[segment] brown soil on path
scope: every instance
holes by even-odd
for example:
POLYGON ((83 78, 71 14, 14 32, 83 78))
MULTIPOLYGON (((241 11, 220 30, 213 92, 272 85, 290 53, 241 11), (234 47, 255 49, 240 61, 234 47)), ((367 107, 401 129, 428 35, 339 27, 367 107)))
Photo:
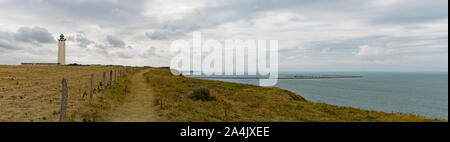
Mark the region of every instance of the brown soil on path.
POLYGON ((130 77, 131 83, 131 92, 129 96, 125 100, 123 104, 118 107, 110 114, 108 122, 153 122, 158 121, 158 116, 156 111, 156 107, 153 104, 154 100, 154 96, 150 87, 146 81, 143 75, 150 70, 142 70, 130 77))

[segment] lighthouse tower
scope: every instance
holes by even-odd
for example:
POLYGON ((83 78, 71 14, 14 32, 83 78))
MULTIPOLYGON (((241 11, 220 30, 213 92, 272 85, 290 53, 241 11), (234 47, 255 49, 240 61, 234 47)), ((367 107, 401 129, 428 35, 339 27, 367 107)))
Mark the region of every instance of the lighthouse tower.
POLYGON ((61 34, 59 39, 58 40, 58 62, 56 62, 60 65, 65 65, 65 49, 66 45, 65 42, 66 40, 63 34, 61 34))

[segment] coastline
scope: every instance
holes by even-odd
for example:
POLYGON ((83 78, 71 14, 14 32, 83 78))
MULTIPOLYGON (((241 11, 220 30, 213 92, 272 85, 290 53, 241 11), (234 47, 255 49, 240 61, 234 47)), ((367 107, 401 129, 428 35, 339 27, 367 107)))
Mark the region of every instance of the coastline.
MULTIPOLYGON (((333 105, 350 107, 384 112, 389 113, 398 113, 413 114, 430 118, 441 119, 448 120, 448 112, 447 80, 442 78, 447 78, 449 73, 362 73, 355 72, 351 73, 340 73, 345 75, 350 74, 361 74, 365 78, 348 78, 318 79, 296 79, 288 80, 280 79, 275 87, 283 88, 298 94, 310 101, 320 103, 325 103, 333 105)), ((237 83, 257 85, 259 80, 241 79, 203 78, 201 79, 216 80, 237 83)), ((299 73, 290 73, 290 75, 295 74, 299 73)), ((322 74, 324 73, 315 73, 322 74)))
MULTIPOLYGON (((238 121, 251 122, 269 121, 270 122, 278 121, 285 122, 333 122, 331 121, 344 122, 413 122, 436 121, 446 121, 448 120, 433 119, 411 114, 399 113, 389 113, 377 111, 359 109, 357 108, 333 105, 308 101, 298 94, 287 90, 275 87, 267 88, 248 84, 236 83, 213 80, 185 77, 174 76, 163 70, 154 70, 148 74, 149 80, 165 80, 162 82, 152 84, 155 88, 157 96, 163 99, 167 97, 167 94, 172 94, 179 97, 173 97, 168 97, 175 102, 185 104, 188 106, 195 105, 189 108, 193 110, 187 110, 177 107, 170 109, 174 112, 183 112, 189 116, 198 111, 212 113, 216 114, 211 116, 191 116, 191 119, 182 119, 175 117, 170 117, 167 119, 184 122, 187 121, 201 122, 202 119, 208 118, 208 121, 225 121, 216 117, 224 114, 218 114, 216 113, 225 111, 220 108, 229 105, 233 105, 233 110, 239 117, 235 119, 226 119, 226 122, 234 122, 238 121), (180 95, 183 98, 189 98, 190 90, 195 86, 206 86, 219 98, 220 102, 201 102, 190 100, 179 99, 180 95), (172 86, 169 84, 177 84, 185 87, 172 88, 158 87, 156 86, 172 86), (212 105, 206 107, 204 103, 212 105), (305 115, 306 111, 310 114, 305 115), (259 118, 254 116, 262 116, 259 118)), ((165 108, 164 110, 159 110, 160 115, 168 114, 181 117, 181 114, 168 112, 165 108)))
MULTIPOLYGON (((153 115, 151 121, 162 122, 444 122, 448 120, 432 119, 415 115, 399 113, 389 113, 352 108, 313 102, 307 100, 302 96, 287 90, 274 87, 266 88, 253 85, 210 80, 189 78, 181 76, 173 76, 168 69, 144 68, 139 68, 137 73, 123 78, 111 90, 107 90, 104 95, 95 95, 94 100, 103 100, 90 103, 84 99, 83 91, 87 88, 82 85, 89 82, 90 75, 94 72, 96 76, 101 76, 104 71, 115 69, 117 67, 87 66, 74 67, 64 66, 59 67, 47 66, 32 67, 24 66, 0 66, 4 87, 1 93, 2 108, 0 112, 3 114, 0 121, 37 122, 53 122, 57 120, 58 103, 54 102, 60 99, 59 84, 61 77, 68 77, 71 86, 68 113, 68 120, 76 122, 93 121, 102 121, 109 122, 114 121, 117 115, 125 118, 142 114, 142 111, 151 111, 153 115), (199 87, 207 88, 215 99, 210 101, 205 101, 192 99, 192 91, 199 87), (136 111, 132 106, 140 103, 149 108, 136 111), (126 114, 118 113, 119 108, 130 108, 126 114), (130 89, 127 96, 121 95, 124 88, 130 89), (22 95, 28 90, 37 93, 22 95), (55 71, 60 76, 49 76, 55 71), (37 107, 41 111, 34 111, 37 107), (118 114, 113 117, 109 114, 118 114), (34 80, 26 80, 30 77, 34 80), (135 97, 143 97, 141 100, 135 97), (22 104, 28 102, 26 106, 22 104), (147 97, 144 95, 152 95, 147 97)), ((135 121, 145 121, 148 119, 138 119, 135 121)), ((95 83, 102 80, 97 77, 95 83)))

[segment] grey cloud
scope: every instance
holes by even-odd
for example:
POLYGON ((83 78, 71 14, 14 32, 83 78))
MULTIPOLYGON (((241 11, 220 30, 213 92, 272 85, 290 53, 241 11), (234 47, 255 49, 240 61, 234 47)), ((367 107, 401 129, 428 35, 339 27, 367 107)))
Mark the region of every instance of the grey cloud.
POLYGON ((121 48, 125 48, 126 45, 124 41, 117 38, 113 36, 110 35, 106 37, 107 41, 112 47, 121 48))
POLYGON ((154 40, 167 40, 168 38, 166 34, 162 33, 152 33, 149 32, 145 33, 146 36, 147 37, 154 40))
MULTIPOLYGON (((312 61, 323 59, 340 59, 353 57, 352 52, 357 52, 362 45, 368 45, 372 47, 387 48, 387 43, 394 43, 388 48, 403 49, 407 51, 400 54, 425 55, 433 55, 440 50, 425 50, 420 52, 407 49, 434 46, 448 46, 448 33, 446 36, 436 31, 435 25, 426 25, 431 22, 443 21, 435 24, 444 25, 448 17, 448 0, 437 0, 429 1, 423 0, 391 1, 387 4, 375 5, 378 1, 344 0, 323 1, 313 0, 218 0, 185 13, 177 14, 178 18, 172 19, 165 17, 151 17, 145 13, 151 10, 146 5, 147 0, 131 0, 127 1, 111 0, 30 0, 26 1, 4 0, 0 4, 0 18, 9 22, 5 26, 9 33, 0 31, 0 49, 21 49, 17 46, 25 47, 29 44, 38 45, 45 43, 56 42, 48 30, 69 33, 87 32, 78 34, 72 38, 75 45, 84 48, 93 45, 94 49, 86 49, 95 53, 120 58, 129 59, 129 54, 116 54, 119 48, 133 48, 143 46, 150 46, 163 47, 164 41, 176 39, 189 35, 194 31, 217 33, 225 38, 229 36, 248 37, 268 37, 278 35, 289 38, 277 40, 293 43, 288 45, 294 48, 280 50, 281 58, 290 57, 288 61, 294 62, 304 56, 312 57, 312 61), (266 12, 287 13, 306 19, 294 19, 273 26, 280 27, 280 31, 267 31, 267 33, 257 33, 265 28, 258 26, 253 20, 264 17, 266 12), (335 32, 339 34, 344 32, 349 35, 363 35, 364 37, 347 36, 353 39, 337 38, 327 38, 327 35, 317 36, 324 39, 307 39, 308 37, 319 33, 334 34, 335 32), (289 37, 299 37, 307 41, 304 48, 297 48, 295 39, 289 37), (220 31, 219 27, 229 23, 237 28, 233 31, 220 31), (19 30, 7 29, 19 25, 25 25, 30 26, 30 22, 41 27, 23 27, 19 30), (408 35, 404 31, 418 32, 419 36, 412 37, 408 35), (149 43, 144 40, 159 40, 150 42, 157 45, 139 45, 139 43, 149 43), (429 40, 423 44, 415 45, 410 42, 429 40), (380 35, 377 28, 388 32, 384 35, 380 35), (301 23, 313 23, 312 26, 305 26, 301 23), (347 22, 354 25, 341 25, 347 22), (290 22, 300 24, 298 25, 288 24, 290 22), (132 42, 135 47, 126 44, 132 42), (19 41, 24 44, 15 44, 19 41), (131 41, 124 39, 137 39, 131 41), (3 13, 8 13, 8 15, 1 15, 3 13), (245 23, 241 27, 240 22, 245 23), (101 37, 106 39, 95 39, 101 37), (335 21, 345 21, 340 23, 335 21)), ((158 59, 171 57, 153 47, 139 54, 143 58, 158 57, 158 59)), ((155 11, 159 13, 171 13, 173 9, 166 11, 155 11)), ((192 3, 201 3, 204 1, 192 1, 192 3)), ((442 28, 443 33, 448 29, 442 28)))
POLYGON ((146 31, 145 36, 153 40, 167 40, 172 39, 185 35, 184 33, 180 32, 163 31, 159 31, 157 32, 147 32, 146 31))
POLYGON ((47 29, 39 27, 20 27, 16 32, 10 33, 4 32, 0 32, 0 48, 5 49, 13 50, 26 49, 22 47, 25 45, 23 44, 31 44, 36 47, 41 47, 41 44, 53 43, 57 43, 55 38, 54 40, 52 35, 47 29))
POLYGON ((0 39, 3 39, 4 40, 9 38, 10 37, 9 33, 5 32, 0 32, 0 39))
POLYGON ((33 28, 26 27, 22 27, 18 29, 17 33, 14 34, 15 40, 25 42, 30 42, 47 43, 54 43, 56 42, 52 35, 47 29, 39 27, 31 27, 33 28))
POLYGON ((142 54, 143 57, 156 56, 158 56, 158 54, 156 54, 156 48, 152 46, 153 47, 151 47, 147 50, 143 53, 145 54, 142 54))
POLYGON ((129 59, 135 57, 133 56, 135 55, 124 52, 118 52, 120 53, 116 53, 115 56, 117 56, 121 58, 129 59))
POLYGON ((80 47, 87 48, 87 46, 91 44, 95 44, 95 42, 91 40, 88 39, 84 34, 80 33, 78 33, 75 38, 75 40, 78 44, 80 47))
POLYGON ((287 59, 291 57, 295 57, 299 59, 305 56, 313 57, 318 60, 326 60, 328 59, 333 60, 348 59, 361 51, 360 47, 365 45, 369 46, 367 52, 379 52, 368 57, 364 56, 359 57, 360 59, 369 60, 383 60, 395 58, 400 58, 405 56, 428 55, 442 55, 443 49, 426 50, 422 48, 437 46, 448 45, 448 36, 412 36, 400 37, 385 35, 373 35, 371 36, 338 40, 328 40, 311 42, 302 47, 295 47, 280 49, 279 52, 282 59, 287 59), (409 44, 412 42, 418 42, 421 44, 409 44))
POLYGON ((161 49, 156 48, 158 47, 151 46, 150 48, 142 52, 139 56, 143 58, 155 58, 153 57, 161 58, 165 59, 170 60, 171 56, 161 54, 165 51, 160 51, 161 49))
POLYGON ((130 22, 130 20, 141 13, 140 5, 146 1, 142 0, 132 0, 124 2, 120 1, 96 0, 87 0, 79 1, 67 0, 63 0, 25 1, 18 1, 10 0, 4 2, 0 7, 2 9, 13 9, 25 11, 30 12, 29 14, 42 16, 42 15, 46 15, 48 17, 59 19, 64 19, 67 17, 71 17, 77 20, 95 21, 99 22, 103 21, 105 22, 119 23, 130 22))
POLYGON ((0 42, 0 49, 14 50, 19 49, 21 49, 19 47, 11 45, 12 44, 5 43, 1 41, 0 42))
POLYGON ((343 13, 344 12, 353 12, 361 8, 354 5, 364 6, 365 1, 357 0, 350 0, 328 1, 326 2, 314 0, 248 0, 244 1, 240 0, 232 0, 230 1, 221 1, 221 4, 213 7, 206 7, 201 9, 197 9, 195 13, 185 15, 183 19, 165 22, 163 28, 170 30, 178 29, 182 29, 186 32, 190 32, 210 27, 216 26, 223 23, 241 20, 250 20, 258 16, 262 13, 270 11, 284 11, 296 13, 304 15, 309 15, 318 16, 323 13, 327 16, 332 15, 337 16, 337 12, 343 13))
POLYGON ((387 8, 381 9, 384 11, 377 11, 377 12, 370 22, 374 24, 408 24, 419 23, 430 22, 438 20, 448 19, 448 0, 440 0, 426 1, 426 2, 419 0, 409 0, 408 3, 401 3, 386 7, 387 8))
POLYGON ((225 23, 240 20, 250 20, 259 17, 262 13, 270 11, 278 11, 289 12, 308 17, 317 20, 343 20, 347 19, 351 20, 358 19, 366 22, 366 24, 409 24, 429 22, 433 20, 448 19, 448 5, 446 0, 427 1, 419 0, 414 0, 391 5, 374 7, 371 1, 351 0, 325 1, 311 0, 245 0, 247 1, 236 0, 223 2, 219 5, 197 9, 195 13, 185 15, 182 19, 165 22, 161 27, 167 30, 182 30, 186 33, 216 26, 225 23))

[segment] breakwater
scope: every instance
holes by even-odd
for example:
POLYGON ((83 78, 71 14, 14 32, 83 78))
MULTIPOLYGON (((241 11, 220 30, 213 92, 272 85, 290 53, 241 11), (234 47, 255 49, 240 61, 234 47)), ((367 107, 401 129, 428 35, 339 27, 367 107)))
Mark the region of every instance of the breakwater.
MULTIPOLYGON (((321 75, 319 76, 300 76, 284 77, 280 77, 277 79, 286 80, 305 79, 336 79, 355 78, 363 78, 363 76, 354 76, 330 75, 321 75)), ((203 79, 252 79, 268 79, 268 77, 261 77, 257 76, 253 77, 249 76, 185 76, 187 77, 203 79)))

